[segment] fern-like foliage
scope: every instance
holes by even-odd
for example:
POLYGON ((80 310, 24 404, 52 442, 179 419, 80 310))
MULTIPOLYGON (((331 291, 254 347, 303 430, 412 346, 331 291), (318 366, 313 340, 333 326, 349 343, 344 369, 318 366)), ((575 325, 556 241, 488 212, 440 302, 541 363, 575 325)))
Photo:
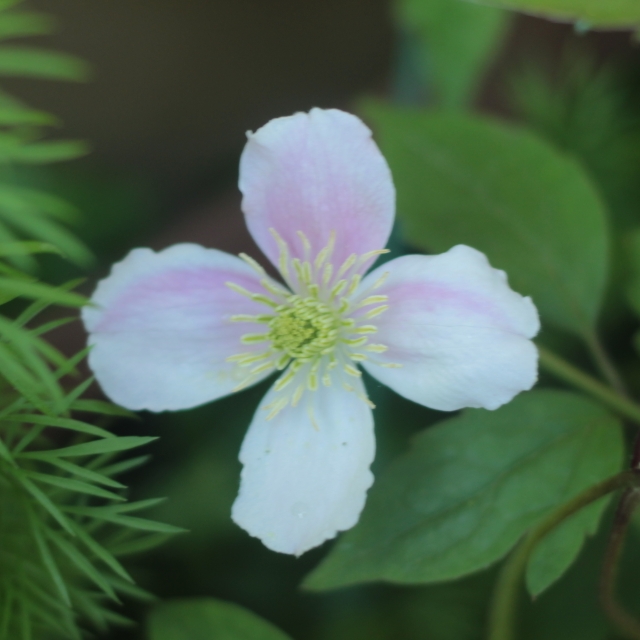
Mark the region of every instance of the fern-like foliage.
MULTIPOLYGON (((97 415, 102 422, 128 413, 108 403, 81 398, 91 381, 85 381, 70 390, 67 382, 85 353, 67 359, 46 340, 47 333, 70 319, 38 323, 38 315, 52 304, 78 308, 86 299, 72 291, 76 283, 57 288, 38 281, 29 273, 38 252, 59 252, 77 263, 87 263, 91 254, 63 225, 77 216, 72 206, 48 193, 24 187, 18 179, 20 164, 45 163, 73 158, 84 152, 84 146, 74 141, 46 140, 46 126, 56 123, 53 118, 0 92, 0 640, 81 639, 89 628, 104 630, 111 624, 128 622, 111 606, 123 596, 142 598, 151 597, 136 586, 118 558, 156 545, 179 529, 137 516, 137 512, 153 506, 157 501, 128 502, 119 475, 145 462, 145 456, 126 458, 121 455, 154 440, 148 437, 118 436, 77 416, 97 415), (24 300, 21 313, 7 311, 16 307, 15 299, 24 300)), ((0 74, 75 81, 86 75, 85 65, 70 56, 22 46, 0 45, 0 74)), ((12 9, 16 0, 0 0, 0 39, 49 32, 52 21, 40 14, 12 9)))

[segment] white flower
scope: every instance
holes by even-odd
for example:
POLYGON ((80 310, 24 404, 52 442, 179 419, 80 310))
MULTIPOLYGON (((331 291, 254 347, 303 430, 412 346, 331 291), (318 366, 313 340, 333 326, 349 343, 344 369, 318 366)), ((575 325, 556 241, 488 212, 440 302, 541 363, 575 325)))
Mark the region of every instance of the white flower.
POLYGON ((509 289, 504 272, 492 269, 483 253, 462 245, 437 256, 413 255, 396 259, 363 276, 387 242, 393 221, 395 196, 390 171, 366 127, 357 117, 337 110, 314 110, 273 120, 249 137, 240 165, 240 186, 247 226, 259 246, 280 272, 284 285, 269 277, 254 260, 191 244, 175 245, 157 253, 147 249, 134 249, 97 288, 83 315, 92 347, 88 361, 107 396, 128 409, 175 410, 197 406, 258 382, 276 371, 282 371, 257 410, 240 452, 243 469, 240 491, 233 507, 232 519, 274 551, 298 555, 356 524, 373 478, 369 469, 375 450, 372 407, 361 379, 360 366, 404 397, 432 408, 450 411, 465 407, 497 408, 536 382, 538 354, 531 340, 540 327, 534 303, 509 289))

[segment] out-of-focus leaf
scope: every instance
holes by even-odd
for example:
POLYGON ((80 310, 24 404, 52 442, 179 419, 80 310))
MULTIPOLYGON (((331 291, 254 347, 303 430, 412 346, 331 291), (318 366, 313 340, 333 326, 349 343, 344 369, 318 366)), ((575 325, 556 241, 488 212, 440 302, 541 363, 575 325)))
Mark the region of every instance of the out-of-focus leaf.
POLYGON ((418 33, 421 44, 421 68, 426 72, 428 84, 435 89, 438 104, 448 108, 464 107, 470 101, 482 75, 500 43, 507 24, 508 13, 502 10, 468 3, 463 0, 403 0, 399 5, 400 18, 407 28, 418 33))
MULTIPOLYGON (((420 433, 409 452, 399 458, 373 487, 359 524, 342 538, 322 564, 307 578, 307 587, 323 590, 376 579, 402 583, 429 583, 455 579, 488 566, 506 554, 519 538, 551 510, 622 467, 623 441, 619 422, 599 405, 578 395, 557 391, 536 391, 524 394, 496 411, 471 410, 420 433)), ((604 499, 566 521, 546 549, 554 552, 542 562, 535 556, 529 569, 537 592, 560 576, 577 556, 585 535, 595 529, 605 504, 604 499)))
POLYGON ((371 104, 366 112, 376 126, 382 149, 391 166, 398 193, 398 212, 410 242, 428 250, 442 252, 457 244, 467 244, 486 253, 493 266, 505 270, 514 289, 522 294, 531 295, 544 320, 584 337, 591 335, 600 309, 608 268, 609 234, 602 202, 585 173, 577 163, 529 132, 483 118, 458 114, 438 114, 371 104))
POLYGON ((38 253, 52 253, 61 254, 60 249, 49 243, 34 241, 21 241, 19 242, 6 242, 0 243, 0 257, 31 254, 38 253))
POLYGON ((12 151, 12 160, 27 164, 41 164, 71 160, 81 157, 87 154, 89 150, 87 144, 83 142, 74 140, 57 140, 51 141, 35 142, 19 146, 12 151))
POLYGON ((509 9, 546 17, 550 19, 569 21, 582 21, 586 27, 616 28, 640 26, 640 4, 635 0, 479 0, 482 4, 509 9))
POLYGON ((639 229, 628 235, 626 248, 627 260, 627 264, 629 275, 629 280, 627 284, 627 297, 635 313, 640 317, 640 229, 639 229))
POLYGON ((86 303, 86 299, 81 295, 48 285, 40 283, 29 282, 25 280, 20 280, 0 277, 0 292, 38 300, 44 300, 65 306, 77 307, 82 306, 86 303))
POLYGON ((152 611, 148 623, 148 640, 288 640, 288 636, 271 624, 248 610, 234 604, 210 598, 171 601, 163 603, 152 611))
POLYGON ((85 62, 74 56, 54 51, 22 46, 2 46, 0 50, 0 75, 25 77, 54 80, 83 81, 89 78, 89 65, 85 62))
POLYGON ((58 120, 53 116, 48 113, 24 107, 0 106, 0 126, 33 125, 40 126, 57 124, 58 120))
POLYGON ((11 38, 45 34, 51 33, 55 27, 55 21, 48 15, 35 12, 12 12, 0 16, 0 40, 11 38))

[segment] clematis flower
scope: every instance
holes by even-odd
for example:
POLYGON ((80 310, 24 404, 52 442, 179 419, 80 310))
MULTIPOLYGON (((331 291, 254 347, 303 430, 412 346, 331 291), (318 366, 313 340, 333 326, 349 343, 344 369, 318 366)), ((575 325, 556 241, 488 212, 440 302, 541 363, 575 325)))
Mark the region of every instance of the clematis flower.
POLYGON ((509 289, 505 273, 492 268, 483 254, 462 244, 436 256, 412 255, 397 258, 366 274, 388 240, 394 217, 395 193, 390 171, 365 125, 355 116, 336 110, 313 110, 273 120, 249 136, 239 165, 242 206, 250 233, 269 260, 278 268, 282 281, 271 278, 255 260, 243 254, 238 257, 194 244, 179 244, 158 252, 142 248, 132 250, 98 286, 83 316, 92 348, 88 361, 103 389, 114 402, 133 410, 165 411, 192 408, 252 385, 277 372, 278 376, 258 408, 239 452, 243 467, 240 490, 231 512, 234 521, 274 551, 298 555, 356 524, 373 480, 369 467, 375 455, 372 406, 361 378, 361 368, 405 398, 435 409, 450 411, 466 407, 495 409, 534 384, 537 374, 537 352, 531 340, 540 327, 533 301, 509 289))

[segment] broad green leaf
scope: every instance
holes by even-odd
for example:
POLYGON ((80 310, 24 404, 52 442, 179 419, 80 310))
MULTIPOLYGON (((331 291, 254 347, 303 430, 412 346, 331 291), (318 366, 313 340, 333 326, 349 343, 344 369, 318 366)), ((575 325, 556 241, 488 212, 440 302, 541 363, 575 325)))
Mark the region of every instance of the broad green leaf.
POLYGON ((26 77, 55 80, 84 81, 89 77, 89 66, 85 62, 74 56, 44 49, 20 46, 2 46, 0 50, 0 75, 26 77))
POLYGON ((168 601, 152 610, 148 623, 148 640, 288 640, 288 636, 271 624, 248 610, 235 604, 210 598, 200 598, 199 599, 168 601))
POLYGON ((636 0, 479 0, 482 4, 509 9, 546 17, 554 20, 575 21, 581 21, 585 27, 635 27, 640 26, 640 3, 636 0))
POLYGON ((400 19, 410 31, 417 33, 420 43, 420 68, 425 71, 427 83, 435 90, 438 105, 449 108, 463 107, 468 104, 474 93, 481 77, 492 57, 496 52, 506 29, 508 13, 499 9, 470 4, 461 0, 402 0, 399 7, 400 19))
POLYGON ((466 244, 485 252, 493 266, 506 271, 511 285, 516 291, 532 297, 544 320, 583 336, 591 335, 600 308, 608 267, 609 236, 602 202, 580 166, 571 158, 557 151, 530 132, 481 117, 393 108, 373 104, 366 110, 375 125, 383 152, 391 167, 398 194, 398 212, 408 240, 421 248, 436 252, 445 251, 457 244, 466 244))
MULTIPOLYGON (((470 410, 424 431, 414 440, 411 450, 399 458, 374 485, 359 524, 339 541, 327 558, 307 579, 307 586, 319 590, 375 580, 403 583, 431 583, 455 579, 486 567, 503 557, 525 532, 553 509, 592 485, 617 472, 622 466, 623 442, 620 423, 601 406, 578 395, 560 391, 543 390, 526 393, 496 411, 470 410)), ((534 557, 531 570, 537 590, 551 583, 573 562, 586 534, 594 530, 606 500, 577 515, 579 524, 568 520, 564 532, 549 545, 555 553, 542 567, 534 557)))

